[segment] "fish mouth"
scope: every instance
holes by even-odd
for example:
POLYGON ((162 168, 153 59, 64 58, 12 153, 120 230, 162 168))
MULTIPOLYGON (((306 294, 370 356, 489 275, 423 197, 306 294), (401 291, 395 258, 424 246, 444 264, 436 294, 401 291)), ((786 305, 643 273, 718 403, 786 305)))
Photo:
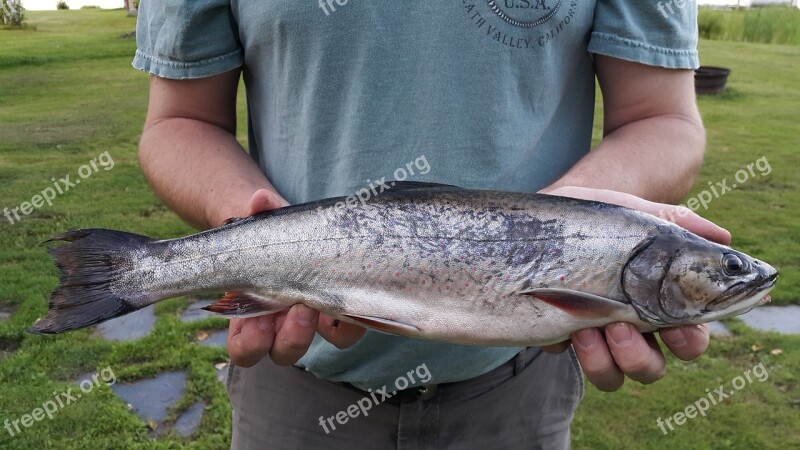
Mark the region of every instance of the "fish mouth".
POLYGON ((724 313, 727 317, 746 313, 756 306, 769 302, 769 298, 768 294, 775 285, 777 281, 778 273, 774 272, 765 278, 763 282, 755 286, 751 286, 749 282, 740 282, 733 285, 716 299, 706 305, 705 311, 711 313, 724 313))

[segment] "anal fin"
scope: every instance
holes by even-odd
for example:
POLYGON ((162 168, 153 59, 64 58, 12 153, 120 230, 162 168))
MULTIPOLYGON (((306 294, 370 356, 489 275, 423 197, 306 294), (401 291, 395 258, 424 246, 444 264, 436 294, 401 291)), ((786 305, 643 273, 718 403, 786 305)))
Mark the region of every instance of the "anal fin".
POLYGON ((235 292, 227 292, 226 295, 212 304, 201 309, 203 309, 230 318, 243 318, 275 313, 287 309, 293 305, 285 303, 251 293, 235 292))
POLYGON ((417 336, 420 334, 420 330, 415 326, 390 319, 371 316, 356 315, 350 314, 343 314, 347 317, 359 324, 383 333, 404 336, 417 336))

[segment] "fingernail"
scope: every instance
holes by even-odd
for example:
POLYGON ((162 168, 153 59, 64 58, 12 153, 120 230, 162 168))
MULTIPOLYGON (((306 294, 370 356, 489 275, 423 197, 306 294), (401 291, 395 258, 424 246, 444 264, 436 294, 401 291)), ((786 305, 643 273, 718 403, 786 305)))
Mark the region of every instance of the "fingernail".
POLYGON ((681 347, 687 344, 687 339, 686 335, 682 329, 678 328, 671 329, 661 330, 660 335, 663 341, 667 344, 673 347, 681 347))
POLYGON ((269 329, 271 324, 271 317, 267 316, 259 316, 257 319, 257 328, 264 330, 269 329))
POLYGON ((596 340, 596 333, 592 330, 581 330, 573 334, 573 341, 577 343, 581 347, 585 349, 591 348, 595 344, 596 340))
POLYGON ((632 333, 631 326, 625 323, 616 323, 611 325, 606 329, 610 337, 616 344, 620 345, 624 345, 629 344, 632 340, 632 333))
POLYGON ((304 306, 302 306, 297 309, 297 322, 302 326, 306 327, 310 326, 312 321, 316 315, 316 311, 304 306))

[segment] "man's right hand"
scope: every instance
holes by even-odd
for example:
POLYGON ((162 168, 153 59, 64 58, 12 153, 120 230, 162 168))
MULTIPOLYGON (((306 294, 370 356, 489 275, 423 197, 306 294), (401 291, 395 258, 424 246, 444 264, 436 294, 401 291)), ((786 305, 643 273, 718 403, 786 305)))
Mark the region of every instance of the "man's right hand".
MULTIPOLYGON (((267 210, 286 206, 287 202, 277 194, 259 167, 236 140, 236 100, 242 69, 238 68, 218 75, 181 81, 152 76, 147 119, 140 143, 139 157, 143 173, 159 198, 186 221, 200 229, 218 226, 232 216, 250 215, 267 210)), ((366 331, 362 328, 344 323, 334 326, 334 320, 302 305, 296 305, 290 309, 279 313, 244 319, 231 319, 227 345, 232 364, 248 368, 268 355, 279 365, 294 364, 307 350, 316 330, 336 347, 345 348, 356 342, 366 331)))
MULTIPOLYGON (((272 314, 240 319, 230 319, 227 345, 228 353, 233 364, 242 367, 252 367, 268 354, 277 365, 291 365, 298 361, 306 352, 316 332, 339 348, 349 347, 364 335, 366 329, 348 323, 336 321, 329 316, 320 313, 301 304, 297 304, 287 310, 272 314)), ((248 215, 287 206, 287 202, 274 192, 266 189, 262 189, 255 192, 251 198, 248 215)))

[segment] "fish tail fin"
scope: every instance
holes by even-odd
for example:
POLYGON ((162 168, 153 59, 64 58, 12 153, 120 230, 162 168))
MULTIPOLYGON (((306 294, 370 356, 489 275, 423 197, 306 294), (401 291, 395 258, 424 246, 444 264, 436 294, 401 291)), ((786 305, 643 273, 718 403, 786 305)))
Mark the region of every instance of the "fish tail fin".
POLYGON ((138 294, 128 297, 112 288, 114 284, 126 270, 130 270, 130 252, 134 249, 143 247, 154 241, 152 238, 124 232, 100 229, 80 229, 66 232, 55 236, 44 242, 65 241, 70 243, 49 248, 48 252, 61 272, 60 284, 51 295, 47 315, 32 326, 28 331, 39 334, 54 334, 79 329, 136 311, 149 303, 141 301, 131 302, 138 294))

